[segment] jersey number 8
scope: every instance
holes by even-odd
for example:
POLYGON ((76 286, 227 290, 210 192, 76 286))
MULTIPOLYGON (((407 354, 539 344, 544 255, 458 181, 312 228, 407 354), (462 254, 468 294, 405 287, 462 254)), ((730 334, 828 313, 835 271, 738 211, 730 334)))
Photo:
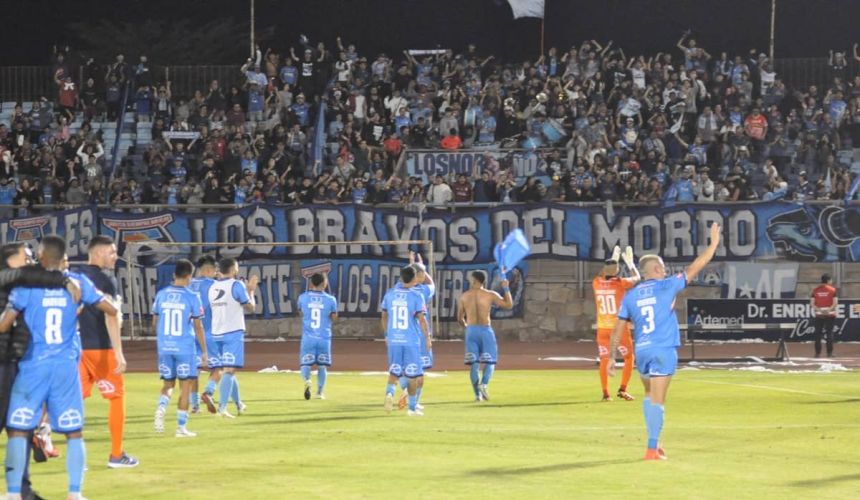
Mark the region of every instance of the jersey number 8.
POLYGON ((63 340, 62 337, 62 309, 50 308, 46 310, 45 327, 45 340, 46 344, 61 344, 63 340))

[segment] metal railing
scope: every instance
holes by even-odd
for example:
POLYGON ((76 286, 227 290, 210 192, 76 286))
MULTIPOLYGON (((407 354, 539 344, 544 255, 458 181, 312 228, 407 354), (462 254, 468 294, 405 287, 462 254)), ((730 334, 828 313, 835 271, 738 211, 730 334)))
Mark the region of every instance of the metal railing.
MULTIPOLYGON (((171 81, 173 94, 178 97, 190 98, 198 90, 206 92, 212 80, 218 80, 225 94, 231 84, 242 82, 242 76, 239 71, 240 64, 230 65, 158 65, 150 67, 155 82, 171 81)), ((57 92, 50 66, 10 66, 0 68, 0 102, 33 101, 44 95, 52 96, 57 92)), ((797 88, 805 88, 812 84, 823 85, 832 81, 832 74, 826 56, 817 58, 779 58, 774 61, 774 69, 779 77, 790 86, 797 88)), ((860 64, 853 60, 849 54, 846 72, 848 78, 860 72, 860 64)), ((81 75, 80 68, 73 75, 81 75)))

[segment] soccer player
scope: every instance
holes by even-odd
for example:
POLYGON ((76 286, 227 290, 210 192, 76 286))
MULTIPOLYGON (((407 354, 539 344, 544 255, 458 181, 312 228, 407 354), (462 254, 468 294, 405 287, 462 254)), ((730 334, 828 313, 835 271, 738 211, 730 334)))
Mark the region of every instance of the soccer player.
POLYGON ((393 410, 395 386, 401 376, 405 375, 409 379, 408 388, 408 416, 423 416, 423 411, 417 408, 417 378, 423 374, 421 358, 421 342, 419 336, 424 335, 428 350, 433 347, 426 318, 426 304, 423 296, 413 289, 417 282, 415 269, 411 266, 404 266, 399 273, 402 286, 390 289, 383 298, 381 319, 383 328, 386 333, 386 341, 388 350, 389 374, 384 407, 387 413, 393 410))
MULTIPOLYGON (((648 436, 648 442, 645 460, 662 460, 668 458, 659 443, 664 417, 664 406, 669 385, 677 365, 677 349, 680 345, 680 333, 674 305, 676 295, 684 289, 689 281, 695 278, 713 258, 720 242, 720 226, 713 222, 710 229, 710 242, 706 251, 695 259, 685 272, 667 278, 664 263, 658 255, 647 255, 640 258, 639 265, 644 278, 624 296, 618 316, 619 320, 612 333, 610 352, 614 352, 628 321, 633 324, 634 332, 635 354, 645 393, 643 408, 648 436)), ((608 371, 609 376, 614 376, 614 364, 610 364, 608 371)))
MULTIPOLYGON (((60 271, 47 271, 38 266, 29 266, 31 259, 29 250, 23 241, 0 246, 0 311, 5 310, 8 302, 8 295, 12 288, 19 286, 31 288, 59 288, 66 287, 76 303, 80 300, 80 289, 76 283, 68 278, 60 271)), ((0 432, 5 426, 12 386, 17 375, 19 360, 25 355, 31 333, 20 317, 10 331, 0 334, 0 416, 0 432)), ((29 464, 30 442, 35 445, 35 458, 41 462, 47 460, 47 454, 55 456, 56 452, 50 443, 49 425, 45 424, 36 435, 37 439, 33 441, 32 434, 27 440, 28 448, 26 454, 25 464, 29 464), (39 448, 43 451, 40 457, 39 448)), ((22 480, 22 497, 27 498, 41 499, 31 488, 26 465, 22 480)))
MULTIPOLYGON (((19 373, 14 383, 6 423, 9 434, 7 445, 6 475, 8 498, 16 500, 21 498, 22 478, 26 465, 27 436, 39 422, 45 403, 54 430, 67 435, 68 499, 80 500, 85 460, 85 450, 82 435, 84 421, 83 400, 78 370, 79 357, 77 303, 66 289, 40 289, 14 288, 10 294, 8 307, 0 320, 0 332, 7 332, 20 314, 31 328, 31 340, 26 352, 19 364, 19 373)), ((107 315, 109 332, 119 335, 118 308, 85 277, 71 273, 67 276, 80 283, 82 303, 96 307, 107 315)), ((45 236, 39 246, 38 259, 44 269, 56 271, 61 269, 66 258, 66 241, 56 236, 45 236)))
MULTIPOLYGON (((412 288, 424 297, 427 308, 426 317, 431 339, 432 337, 432 326, 429 313, 432 299, 435 294, 436 288, 433 279, 427 271, 422 259, 421 255, 414 252, 410 252, 409 262, 416 272, 416 285, 412 288)), ((422 368, 424 372, 432 368, 433 364, 433 356, 432 349, 427 348, 425 340, 421 335, 421 354, 422 368)), ((398 402, 398 409, 403 409, 407 406, 408 398, 408 378, 404 376, 400 378, 400 385, 403 392, 398 402)), ((416 401, 416 408, 423 411, 423 406, 420 402, 422 392, 425 378, 423 374, 417 378, 416 401)), ((402 282, 398 282, 399 287, 402 282)))
MULTIPOLYGON (((198 394, 198 379, 193 379, 192 384, 191 403, 192 413, 197 413, 199 409, 199 401, 202 400, 210 413, 216 413, 217 409, 214 403, 214 395, 217 385, 220 381, 220 360, 215 354, 217 350, 214 345, 214 338, 212 334, 212 312, 209 300, 209 290, 214 283, 217 272, 217 261, 212 255, 205 255, 198 260, 198 276, 191 280, 190 289, 198 294, 203 305, 204 313, 202 320, 205 337, 205 345, 197 345, 198 353, 205 351, 209 354, 207 362, 209 373, 208 380, 202 398, 198 394)), ((198 355, 197 367, 202 370, 202 356, 198 355)))
POLYGON ((476 401, 489 400, 488 385, 498 359, 498 350, 495 335, 491 325, 491 311, 494 306, 508 310, 513 308, 513 300, 507 278, 501 281, 504 297, 495 292, 484 288, 487 277, 483 271, 472 271, 469 280, 469 289, 460 296, 458 303, 458 322, 465 327, 465 364, 470 366, 470 378, 476 401), (482 377, 479 381, 479 364, 483 365, 482 377))
MULTIPOLYGON (((127 468, 136 467, 139 463, 138 459, 127 454, 123 448, 123 441, 126 409, 123 373, 126 368, 119 328, 112 336, 106 325, 105 314, 94 306, 85 306, 79 316, 81 344, 83 349, 79 367, 83 395, 85 399, 91 395, 93 384, 97 386, 103 398, 109 401, 108 425, 111 438, 111 452, 108 462, 109 468, 127 468)), ((122 303, 114 271, 118 257, 116 245, 111 238, 104 236, 93 236, 88 244, 88 264, 77 266, 72 270, 85 276, 110 300, 117 304, 122 303)))
POLYGON ((216 351, 214 355, 220 359, 222 369, 218 415, 224 418, 236 418, 227 411, 228 400, 232 397, 236 405, 238 414, 242 414, 246 409, 239 395, 238 381, 235 377, 236 370, 244 366, 245 311, 253 312, 256 306, 254 294, 259 278, 253 275, 246 284, 236 278, 239 271, 238 261, 232 258, 223 258, 218 265, 222 277, 210 286, 209 293, 209 300, 212 311, 212 334, 216 351))
MULTIPOLYGON (((600 274, 594 278, 592 283, 597 313, 597 339, 600 362, 599 372, 604 401, 612 401, 608 389, 608 381, 607 368, 609 364, 615 362, 615 353, 609 350, 611 335, 617 321, 618 308, 627 290, 631 288, 640 280, 640 276, 633 262, 633 255, 632 248, 628 246, 623 255, 624 261, 628 269, 635 275, 631 278, 619 278, 619 258, 621 254, 620 248, 616 246, 611 259, 607 260, 600 274)), ((627 386, 631 376, 634 364, 633 347, 629 327, 624 330, 619 347, 619 351, 624 359, 624 364, 621 383, 616 397, 626 400, 631 401, 635 398, 627 392, 627 386)))
POLYGON ((304 381, 304 399, 309 400, 311 396, 311 367, 316 364, 318 372, 318 381, 316 395, 317 399, 325 399, 324 390, 328 368, 332 363, 331 348, 332 324, 337 318, 338 305, 335 297, 325 292, 328 282, 326 275, 319 273, 314 273, 310 278, 309 290, 301 294, 298 299, 298 303, 303 324, 300 352, 300 364, 301 374, 304 381))
POLYGON ((157 335, 158 367, 163 384, 155 416, 155 430, 160 433, 164 431, 164 418, 170 395, 178 378, 180 382, 180 395, 178 403, 176 438, 195 437, 196 433, 189 431, 186 427, 188 416, 189 400, 193 381, 198 375, 197 346, 200 346, 201 366, 205 369, 208 357, 202 320, 204 313, 203 305, 198 295, 189 288, 194 270, 193 264, 184 258, 176 263, 173 283, 158 292, 153 305, 153 324, 157 335))

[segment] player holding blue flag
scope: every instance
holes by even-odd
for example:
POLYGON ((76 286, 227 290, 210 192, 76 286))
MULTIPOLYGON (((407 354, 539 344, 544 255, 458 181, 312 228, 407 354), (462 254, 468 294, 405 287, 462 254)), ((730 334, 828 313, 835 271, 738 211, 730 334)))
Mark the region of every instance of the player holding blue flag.
POLYGON ((403 374, 409 379, 408 388, 408 416, 423 416, 423 412, 417 408, 417 378, 423 375, 420 336, 424 335, 428 350, 433 347, 425 314, 426 304, 423 296, 413 289, 417 282, 415 269, 411 266, 404 266, 400 272, 401 286, 392 288, 385 294, 382 304, 382 324, 385 334, 388 351, 389 375, 384 406, 387 413, 392 411, 394 404, 395 385, 403 374))
MULTIPOLYGON (((426 318, 431 339, 432 339, 432 325, 429 311, 432 303, 432 299, 436 292, 436 286, 431 276, 427 271, 422 259, 421 255, 414 252, 410 252, 409 261, 416 273, 416 285, 412 288, 423 296, 427 307, 426 318)), ((425 372, 433 367, 433 356, 432 349, 427 347, 424 337, 421 335, 421 358, 423 371, 425 372)), ((404 376, 400 378, 400 385, 402 392, 400 399, 398 401, 398 409, 402 410, 407 407, 408 399, 408 378, 404 376)), ((425 378, 423 374, 417 379, 416 400, 416 408, 423 411, 423 407, 420 403, 425 378)), ((401 282, 398 282, 397 286, 401 286, 401 282)))
POLYGON ((232 258, 223 258, 219 264, 220 278, 209 288, 209 300, 212 311, 212 334, 216 351, 214 355, 218 357, 221 363, 222 371, 220 386, 219 406, 217 414, 223 418, 236 418, 226 410, 231 397, 235 401, 238 414, 244 413, 246 408, 239 395, 239 387, 236 371, 244 366, 245 312, 254 312, 256 305, 254 292, 259 281, 259 276, 252 276, 246 284, 237 279, 239 269, 238 262, 232 258))
POLYGON ((215 355, 214 338, 212 334, 212 312, 209 300, 209 290, 214 283, 217 272, 217 261, 212 255, 205 255, 198 259, 197 277, 192 279, 189 288, 198 294, 202 302, 204 313, 202 320, 205 338, 205 349, 203 345, 198 345, 198 358, 197 362, 198 370, 203 368, 201 353, 205 350, 209 356, 207 362, 209 373, 209 377, 202 397, 198 393, 198 379, 194 379, 192 383, 191 403, 192 413, 198 413, 200 399, 206 405, 209 413, 216 413, 217 409, 214 403, 214 392, 220 380, 220 359, 215 355))
POLYGON ((498 360, 498 350, 496 338, 491 325, 491 314, 493 307, 508 309, 513 309, 513 300, 509 287, 509 282, 505 279, 501 281, 504 297, 494 291, 485 289, 486 275, 483 271, 473 271, 469 279, 469 289, 461 295, 458 304, 458 322, 465 327, 465 364, 470 366, 470 379, 475 397, 475 401, 489 400, 488 386, 498 360), (483 365, 481 378, 479 380, 479 365, 483 365))
MULTIPOLYGON (((20 314, 31 330, 31 341, 24 356, 19 363, 19 373, 13 385, 7 420, 9 435, 7 444, 6 475, 8 498, 17 500, 21 498, 22 478, 26 464, 26 441, 28 433, 34 429, 40 420, 45 403, 54 430, 67 435, 67 469, 69 480, 68 499, 80 500, 85 462, 85 448, 82 435, 84 421, 83 400, 78 368, 80 353, 77 316, 78 305, 66 289, 14 288, 9 296, 9 306, 0 320, 0 331, 7 332, 20 314)), ((106 314, 109 333, 117 333, 119 327, 117 307, 84 276, 68 273, 69 278, 80 283, 82 303, 86 305, 93 305, 106 314)), ((61 270, 67 263, 65 239, 54 236, 45 236, 39 245, 38 260, 45 270, 61 270)))
POLYGON ((317 399, 325 399, 324 390, 328 368, 332 363, 331 350, 332 324, 337 318, 338 305, 335 297, 325 292, 328 285, 327 277, 321 273, 314 273, 310 278, 309 290, 301 294, 298 299, 298 303, 303 325, 300 352, 300 364, 301 374, 304 381, 304 400, 309 400, 311 396, 311 367, 316 364, 318 372, 318 382, 316 395, 317 399))
POLYGON ((160 433, 164 431, 164 418, 169 399, 177 378, 180 382, 180 395, 178 403, 176 438, 195 437, 196 433, 189 431, 186 426, 188 418, 189 399, 193 382, 198 376, 197 345, 201 346, 201 367, 206 368, 208 357, 202 320, 204 309, 199 296, 188 287, 191 281, 194 270, 193 264, 185 259, 180 259, 175 266, 173 283, 157 293, 153 307, 153 325, 157 335, 158 367, 163 384, 155 416, 155 431, 160 433))
MULTIPOLYGON (((676 295, 684 289, 689 281, 693 280, 713 258, 719 246, 721 227, 713 222, 710 229, 710 241, 707 250, 690 265, 685 272, 667 278, 665 265, 658 255, 647 255, 640 258, 639 265, 643 280, 627 292, 622 302, 618 315, 618 321, 612 333, 610 352, 614 352, 628 321, 633 324, 636 363, 645 389, 643 409, 648 435, 648 442, 645 460, 664 460, 668 457, 658 443, 664 420, 664 405, 669 384, 675 372, 678 358, 677 349, 680 345, 680 331, 674 307, 676 295)), ((609 377, 614 374, 614 362, 608 368, 609 377)))

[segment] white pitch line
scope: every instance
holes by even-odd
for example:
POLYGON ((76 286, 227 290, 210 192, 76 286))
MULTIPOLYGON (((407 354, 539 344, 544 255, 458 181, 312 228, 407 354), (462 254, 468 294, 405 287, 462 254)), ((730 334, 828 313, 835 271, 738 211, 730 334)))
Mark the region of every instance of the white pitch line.
POLYGON ((840 394, 824 393, 800 390, 764 385, 750 384, 726 382, 702 380, 690 380, 690 381, 710 384, 723 385, 742 387, 783 392, 800 394, 818 396, 846 398, 846 394, 840 394))

